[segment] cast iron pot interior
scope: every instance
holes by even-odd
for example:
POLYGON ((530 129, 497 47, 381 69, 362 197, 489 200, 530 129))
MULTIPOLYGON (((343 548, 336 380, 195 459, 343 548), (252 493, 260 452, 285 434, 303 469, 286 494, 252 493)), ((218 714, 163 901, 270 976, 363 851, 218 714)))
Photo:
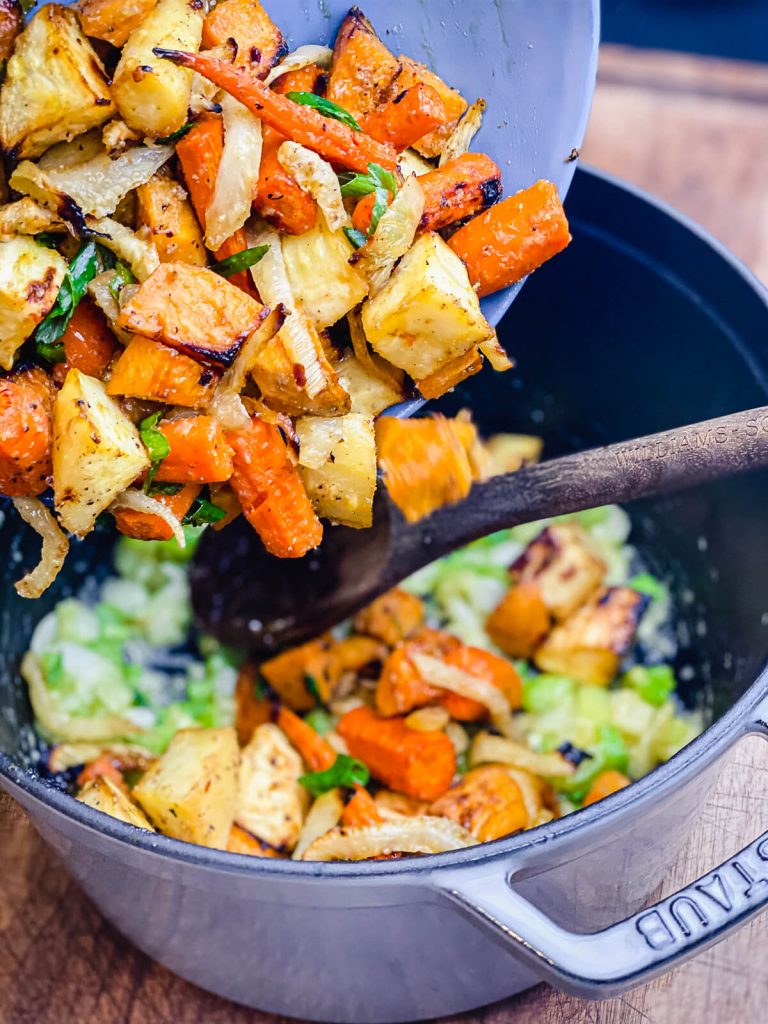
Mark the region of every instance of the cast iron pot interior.
MULTIPOLYGON (((485 434, 500 430, 542 434, 549 456, 766 403, 768 371, 764 340, 768 321, 765 298, 748 275, 716 249, 693 237, 690 226, 599 174, 579 172, 567 204, 575 240, 569 251, 531 278, 503 326, 502 338, 519 367, 506 377, 485 372, 439 405, 447 412, 469 405, 485 434)), ((761 562, 768 476, 761 474, 630 507, 637 544, 654 570, 674 583, 680 648, 676 666, 684 680, 682 694, 688 704, 701 703, 714 720, 731 710, 763 668, 767 647, 768 577, 761 562)), ((62 578, 45 598, 34 604, 17 599, 10 584, 36 559, 36 544, 9 513, 1 527, 3 613, 0 617, 0 751, 0 773, 36 802, 127 843, 191 863, 279 875, 367 876, 406 875, 425 869, 425 861, 356 865, 263 864, 157 837, 150 839, 71 800, 19 766, 28 764, 36 747, 28 702, 16 668, 35 622, 65 594, 77 591, 86 579, 107 573, 112 534, 107 530, 75 547, 62 578)), ((429 859, 435 868, 468 865, 570 834, 585 833, 607 810, 627 807, 650 793, 654 778, 570 819, 481 848, 429 859)), ((661 782, 696 760, 725 749, 738 716, 734 711, 655 775, 661 782)))

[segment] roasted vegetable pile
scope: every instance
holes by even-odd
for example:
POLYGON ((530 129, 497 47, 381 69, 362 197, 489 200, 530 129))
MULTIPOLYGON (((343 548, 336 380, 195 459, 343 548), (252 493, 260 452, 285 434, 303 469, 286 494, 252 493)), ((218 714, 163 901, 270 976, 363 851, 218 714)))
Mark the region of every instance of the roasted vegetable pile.
POLYGON ((243 513, 273 555, 299 558, 322 540, 321 518, 359 528, 370 525, 377 478, 377 445, 396 451, 393 426, 378 438, 374 418, 410 393, 436 398, 489 362, 498 371, 512 366, 481 310, 479 298, 517 281, 569 244, 568 226, 555 187, 544 180, 502 201, 501 170, 488 156, 468 151, 486 104, 471 104, 426 66, 390 52, 358 8, 350 11, 332 49, 308 44, 289 54, 279 28, 257 0, 222 0, 214 5, 176 0, 81 0, 73 7, 46 5, 25 26, 16 0, 8 0, 0 35, 0 56, 7 61, 0 96, 0 142, 7 157, 6 205, 0 206, 0 474, 0 488, 45 540, 40 566, 16 586, 23 596, 38 596, 58 573, 69 545, 63 530, 83 538, 106 511, 129 538, 184 541, 183 523, 222 526, 243 513), (52 486, 55 517, 39 499, 52 486))
MULTIPOLYGON (((505 837, 606 797, 667 759, 701 730, 701 717, 679 705, 669 661, 675 650, 665 585, 639 569, 637 555, 628 545, 628 521, 622 510, 611 508, 497 534, 433 564, 336 631, 256 665, 203 639, 193 660, 183 647, 190 621, 182 550, 172 541, 154 545, 122 540, 116 558, 121 578, 106 581, 96 606, 67 600, 39 625, 23 666, 41 734, 54 745, 44 759, 47 771, 73 785, 80 800, 130 823, 188 841, 258 856, 324 860, 358 860, 440 852, 505 837)), ((497 472, 536 458, 541 446, 532 438, 503 436, 479 447, 497 472)))

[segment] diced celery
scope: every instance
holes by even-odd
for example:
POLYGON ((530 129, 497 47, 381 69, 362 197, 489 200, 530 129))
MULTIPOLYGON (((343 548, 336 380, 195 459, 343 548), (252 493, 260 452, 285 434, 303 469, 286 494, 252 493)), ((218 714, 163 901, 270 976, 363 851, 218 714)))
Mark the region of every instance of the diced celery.
POLYGON ((61 685, 63 674, 63 658, 60 650, 48 650, 40 653, 39 658, 46 684, 52 689, 56 689, 61 685))
POLYGON ((99 635, 99 622, 93 610, 81 602, 70 598, 58 603, 55 610, 57 631, 57 640, 75 643, 87 643, 97 639, 99 635))
POLYGON ((656 707, 661 707, 666 701, 676 688, 676 682, 672 668, 668 665, 641 666, 637 665, 628 670, 621 678, 621 686, 633 689, 648 703, 656 707))
POLYGON ((581 684, 576 691, 576 701, 575 714, 579 717, 591 721, 596 727, 602 724, 610 722, 612 717, 610 692, 602 687, 585 684, 581 684))
POLYGON ((324 735, 334 729, 335 725, 335 720, 333 716, 323 708, 315 708, 308 713, 305 717, 305 721, 320 735, 324 735))
POLYGON ((668 589, 666 585, 656 577, 648 572, 643 572, 632 577, 627 584, 630 588, 646 595, 654 601, 663 600, 668 596, 668 589))
POLYGON ((57 694, 62 710, 75 716, 90 717, 105 713, 118 713, 128 708, 133 702, 133 688, 126 679, 123 669, 97 651, 65 641, 60 646, 62 658, 62 672, 57 694))
POLYGON ((523 708, 533 714, 541 714, 560 706, 566 701, 571 700, 575 692, 577 684, 572 680, 562 676, 541 674, 523 680, 523 708))
POLYGON ((598 750, 604 761, 606 768, 626 772, 628 764, 628 749, 626 743, 618 729, 609 723, 599 726, 598 735, 598 750))
POLYGON ((139 622, 145 610, 149 596, 147 588, 136 580, 111 578, 104 582, 101 593, 102 603, 110 606, 127 621, 139 622))
POLYGON ((630 689, 611 691, 611 721, 623 734, 632 739, 636 739, 648 732, 652 725, 656 713, 653 707, 648 703, 635 691, 630 689))

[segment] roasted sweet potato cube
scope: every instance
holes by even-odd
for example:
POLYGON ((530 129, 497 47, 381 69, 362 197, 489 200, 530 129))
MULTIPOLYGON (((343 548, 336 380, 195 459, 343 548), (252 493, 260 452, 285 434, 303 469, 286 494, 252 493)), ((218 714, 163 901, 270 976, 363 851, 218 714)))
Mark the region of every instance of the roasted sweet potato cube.
POLYGON ((52 446, 52 390, 50 380, 42 369, 35 367, 0 378, 0 493, 13 497, 35 496, 46 490, 52 470, 51 452, 52 446))
POLYGON ((649 602, 648 597, 626 587, 605 588, 563 623, 555 627, 534 655, 534 663, 541 671, 564 675, 589 684, 607 686, 613 679, 618 671, 621 658, 631 646, 640 620, 649 602))
POLYGON ((259 685, 258 672, 254 665, 247 663, 239 670, 235 692, 235 725, 240 745, 245 746, 252 738, 254 731, 257 727, 270 721, 271 717, 272 706, 269 700, 257 693, 257 686, 259 685))
POLYGON ((508 592, 486 622, 486 630, 493 641, 499 648, 512 657, 517 658, 529 658, 544 639, 551 628, 552 620, 546 605, 542 599, 539 586, 536 582, 528 581, 518 585, 508 592))
POLYGON ((237 46, 235 64, 249 64, 262 76, 289 51, 282 34, 258 0, 223 0, 208 13, 203 24, 202 46, 207 50, 225 44, 233 38, 237 46))
POLYGON ((399 67, 392 81, 390 95, 394 97, 420 83, 430 86, 438 95, 444 104, 446 115, 446 124, 435 129, 413 144, 413 148, 422 155, 429 158, 439 156, 457 121, 467 109, 468 104, 461 94, 452 88, 426 66, 417 62, 402 54, 398 57, 399 67))
POLYGON ((150 231, 161 262, 166 263, 179 261, 196 266, 206 266, 208 261, 201 229, 186 191, 181 184, 169 177, 156 175, 136 190, 138 224, 150 231))
POLYGON ((316 706, 318 696, 324 703, 330 697, 329 672, 333 639, 329 634, 318 639, 284 652, 260 665, 260 672, 264 679, 280 698, 281 702, 294 711, 302 712, 310 710, 316 706))
POLYGON ((215 370, 202 366, 195 360, 174 349, 136 334, 115 365, 106 391, 109 395, 136 398, 192 408, 203 408, 209 404, 219 380, 219 375, 215 370))
POLYGON ((466 829, 480 842, 492 841, 530 826, 529 818, 522 792, 505 768, 493 765, 473 769, 430 806, 429 813, 450 818, 466 829))
POLYGON ((353 8, 343 22, 336 40, 331 71, 327 89, 327 98, 340 105, 359 120, 369 114, 390 96, 393 81, 399 69, 398 61, 378 37, 372 25, 358 8, 353 8))
POLYGON ((76 8, 83 30, 87 36, 105 41, 117 47, 122 47, 132 32, 156 6, 157 0, 79 0, 76 8))
POLYGON ((532 541, 510 569, 511 579, 517 583, 534 582, 538 584, 540 595, 549 612, 558 620, 566 619, 596 591, 601 583, 607 568, 603 560, 590 549, 587 535, 577 523, 550 525, 532 541))
POLYGON ((212 416, 191 416, 161 421, 157 428, 165 437, 170 446, 170 453, 162 461, 155 476, 157 482, 210 484, 229 481, 233 471, 233 452, 227 441, 222 427, 212 416))
POLYGON ((231 365, 243 343, 262 321, 267 311, 265 307, 213 271, 177 262, 163 264, 143 283, 121 311, 119 323, 124 328, 154 339, 182 352, 199 361, 226 367, 231 365))
POLYGON ((424 605, 418 597, 402 589, 396 588, 379 597, 353 619, 355 631, 381 640, 390 647, 394 647, 401 641, 408 638, 422 626, 424 621, 424 605))

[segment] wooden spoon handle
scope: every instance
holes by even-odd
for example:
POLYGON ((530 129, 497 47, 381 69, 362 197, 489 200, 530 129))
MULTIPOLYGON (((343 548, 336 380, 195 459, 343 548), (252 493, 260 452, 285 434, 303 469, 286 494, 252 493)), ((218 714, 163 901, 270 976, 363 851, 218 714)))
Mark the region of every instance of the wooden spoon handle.
POLYGON ((671 492, 751 470, 768 467, 768 407, 763 407, 563 457, 492 479, 474 487, 468 499, 458 505, 445 508, 405 533, 399 555, 421 565, 444 553, 491 532, 544 518, 671 492), (425 543, 429 551, 427 557, 418 553, 425 543))

